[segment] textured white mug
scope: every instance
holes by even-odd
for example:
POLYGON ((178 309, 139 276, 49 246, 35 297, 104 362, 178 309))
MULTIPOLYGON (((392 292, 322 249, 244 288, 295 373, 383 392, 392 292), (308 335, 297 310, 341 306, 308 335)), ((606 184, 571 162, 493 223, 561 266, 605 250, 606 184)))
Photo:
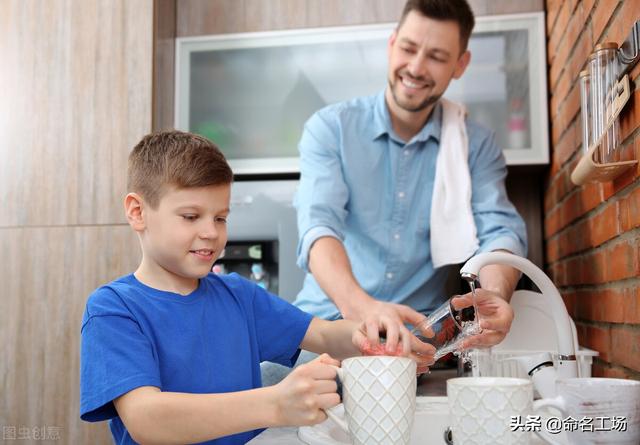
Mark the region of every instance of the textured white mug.
POLYGON ((450 420, 450 426, 453 444, 458 445, 526 445, 530 443, 531 436, 530 432, 520 430, 512 431, 512 416, 520 416, 526 418, 533 413, 533 389, 531 381, 524 379, 500 377, 463 377, 447 380, 447 395, 449 400, 450 420))
POLYGON ((640 445, 640 382, 631 380, 608 378, 568 378, 557 380, 556 385, 557 397, 536 401, 534 405, 536 409, 549 406, 559 409, 565 418, 569 418, 576 422, 576 428, 566 432, 566 436, 571 444, 582 445, 595 444, 640 445), (579 427, 580 421, 584 424, 579 427))
POLYGON ((389 444, 406 445, 410 443, 416 404, 416 364, 411 358, 387 356, 363 356, 343 360, 341 368, 337 368, 338 376, 342 383, 342 395, 347 423, 330 409, 326 411, 329 417, 346 431, 355 445, 380 445, 389 444))

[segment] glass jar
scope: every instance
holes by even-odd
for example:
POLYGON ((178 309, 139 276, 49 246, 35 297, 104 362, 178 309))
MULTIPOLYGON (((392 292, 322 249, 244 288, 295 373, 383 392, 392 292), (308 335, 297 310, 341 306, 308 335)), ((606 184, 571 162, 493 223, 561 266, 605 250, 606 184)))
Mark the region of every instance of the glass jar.
POLYGON ((617 152, 617 138, 619 133, 613 127, 607 130, 607 125, 611 121, 613 108, 614 86, 617 81, 617 57, 618 45, 614 42, 606 42, 596 46, 594 53, 590 56, 589 63, 590 86, 591 92, 592 132, 592 137, 594 142, 600 141, 599 154, 598 158, 600 162, 613 162, 617 152))

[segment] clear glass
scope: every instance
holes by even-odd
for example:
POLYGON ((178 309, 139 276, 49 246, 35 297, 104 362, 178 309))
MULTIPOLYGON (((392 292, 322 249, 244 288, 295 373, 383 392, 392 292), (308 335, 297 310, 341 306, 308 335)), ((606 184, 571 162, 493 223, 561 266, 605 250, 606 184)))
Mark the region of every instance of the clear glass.
MULTIPOLYGON (((590 83, 591 121, 591 129, 593 142, 595 143, 600 140, 604 127, 604 118, 603 111, 604 97, 602 93, 603 89, 603 73, 600 72, 600 66, 597 55, 595 55, 590 59, 589 66, 590 83)), ((600 155, 598 152, 598 160, 600 155)))
POLYGON ((588 74, 580 77, 581 108, 582 141, 583 149, 583 153, 587 153, 588 150, 593 142, 591 130, 591 115, 590 92, 590 83, 591 79, 588 74))
POLYGON ((619 159, 619 152, 618 148, 619 142, 619 119, 613 119, 613 109, 614 99, 617 94, 616 88, 619 72, 617 60, 617 49, 610 49, 606 51, 604 59, 605 64, 605 89, 606 93, 605 98, 605 128, 608 128, 606 135, 606 146, 604 147, 603 162, 617 162, 619 159))
POLYGON ((422 341, 430 344, 434 346, 436 350, 434 357, 435 361, 450 353, 456 353, 461 350, 461 344, 464 339, 482 332, 473 306, 460 310, 456 310, 453 305, 451 299, 449 299, 432 313, 424 320, 413 328, 412 334, 422 341))

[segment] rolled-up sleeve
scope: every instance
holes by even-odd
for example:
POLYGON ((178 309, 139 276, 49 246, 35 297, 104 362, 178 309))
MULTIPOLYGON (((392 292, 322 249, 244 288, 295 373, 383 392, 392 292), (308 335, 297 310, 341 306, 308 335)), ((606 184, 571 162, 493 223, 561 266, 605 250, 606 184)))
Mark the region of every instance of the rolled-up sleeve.
POLYGON ((505 185, 507 169, 503 153, 497 145, 493 133, 489 133, 486 137, 480 140, 477 149, 470 152, 470 161, 472 181, 472 208, 480 246, 477 252, 484 252, 501 249, 507 250, 517 255, 527 256, 527 240, 525 223, 513 205, 508 198, 505 185))
POLYGON ((294 201, 297 211, 299 238, 297 253, 297 263, 303 270, 308 271, 308 258, 311 247, 316 240, 322 237, 330 236, 340 240, 344 239, 345 220, 347 215, 346 206, 349 193, 345 182, 339 148, 339 124, 333 124, 319 112, 312 116, 306 124, 299 144, 301 177, 299 188, 294 201))

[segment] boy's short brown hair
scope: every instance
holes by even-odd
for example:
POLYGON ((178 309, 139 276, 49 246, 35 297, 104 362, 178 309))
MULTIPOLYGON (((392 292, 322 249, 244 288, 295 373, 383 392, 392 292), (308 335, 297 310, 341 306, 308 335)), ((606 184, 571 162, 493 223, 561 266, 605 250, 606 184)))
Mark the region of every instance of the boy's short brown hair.
POLYGON ((466 51, 469 39, 475 24, 474 15, 471 8, 466 0, 407 0, 398 24, 398 28, 402 25, 407 15, 414 10, 426 17, 436 20, 446 21, 448 20, 456 22, 459 26, 460 32, 460 36, 461 52, 466 51))
POLYGON ((143 197, 152 208, 157 208, 161 198, 167 187, 173 186, 180 188, 198 187, 230 184, 233 180, 233 173, 222 153, 215 144, 202 136, 180 131, 173 130, 149 134, 144 137, 133 149, 129 156, 128 162, 127 185, 128 191, 137 193, 143 197))

